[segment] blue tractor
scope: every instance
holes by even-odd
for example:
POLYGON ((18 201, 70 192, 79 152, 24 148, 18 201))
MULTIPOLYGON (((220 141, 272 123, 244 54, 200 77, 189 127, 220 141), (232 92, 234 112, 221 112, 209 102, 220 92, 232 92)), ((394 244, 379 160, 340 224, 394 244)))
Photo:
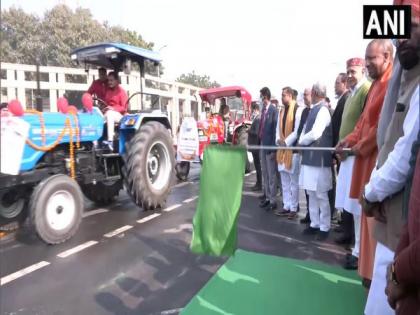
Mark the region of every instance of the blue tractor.
MULTIPOLYGON (((106 128, 103 117, 99 110, 84 110, 74 113, 49 113, 27 112, 20 116, 11 118, 25 121, 29 128, 18 174, 0 174, 0 227, 6 227, 12 221, 22 221, 27 219, 31 226, 42 240, 50 244, 57 244, 65 241, 75 234, 82 219, 83 208, 83 195, 98 205, 105 206, 113 202, 124 187, 135 204, 145 210, 158 209, 163 207, 169 194, 174 176, 175 165, 170 123, 166 115, 157 110, 131 111, 129 106, 129 110, 116 127, 113 150, 101 143, 105 138, 106 128)), ((161 61, 156 52, 128 45, 115 43, 102 43, 74 50, 71 54, 71 59, 80 64, 101 66, 116 71, 129 71, 133 62, 137 64, 143 77, 146 61, 156 64, 161 61)), ((2 123, 6 122, 8 118, 2 118, 2 123)), ((135 94, 143 94, 141 85, 140 92, 135 94)))

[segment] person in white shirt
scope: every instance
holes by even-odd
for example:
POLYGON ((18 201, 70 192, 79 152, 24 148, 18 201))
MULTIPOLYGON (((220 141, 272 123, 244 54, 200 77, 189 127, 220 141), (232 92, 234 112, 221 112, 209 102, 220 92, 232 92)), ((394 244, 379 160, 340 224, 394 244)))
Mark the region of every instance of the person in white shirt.
MULTIPOLYGON (((281 179, 283 202, 283 209, 279 211, 276 211, 276 215, 283 216, 288 216, 289 220, 296 219, 299 199, 299 180, 300 158, 299 152, 292 152, 289 150, 278 150, 277 155, 278 169, 281 179)), ((297 135, 300 123, 300 119, 304 108, 298 106, 293 96, 294 92, 290 87, 284 87, 282 93, 282 103, 283 105, 280 110, 276 128, 276 144, 283 146, 292 146, 297 144, 297 135)))
MULTIPOLYGON (((328 238, 331 222, 331 216, 328 192, 332 187, 332 174, 331 170, 332 160, 332 153, 328 151, 304 150, 302 154, 301 170, 299 183, 302 188, 307 190, 309 196, 310 226, 304 230, 304 234, 310 235, 317 234, 317 240, 321 241, 328 238)), ((317 83, 313 85, 311 95, 314 106, 310 111, 303 131, 298 142, 299 146, 309 146, 314 148, 321 147, 332 147, 332 135, 331 116, 328 108, 325 103, 326 91, 325 85, 317 83)))

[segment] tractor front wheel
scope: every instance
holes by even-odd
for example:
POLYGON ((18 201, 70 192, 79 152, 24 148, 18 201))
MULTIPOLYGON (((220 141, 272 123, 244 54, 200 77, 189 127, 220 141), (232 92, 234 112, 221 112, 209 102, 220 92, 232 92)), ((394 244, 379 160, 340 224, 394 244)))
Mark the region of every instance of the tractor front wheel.
POLYGON ((174 158, 175 154, 169 132, 164 125, 156 121, 150 121, 141 126, 140 128, 130 141, 126 145, 126 151, 123 157, 124 163, 123 167, 124 183, 128 193, 136 204, 146 210, 150 210, 163 207, 169 194, 174 176, 174 167, 175 163, 174 158))
POLYGON ((177 163, 175 167, 176 173, 177 178, 182 181, 186 181, 188 177, 190 169, 190 162, 184 161, 180 161, 182 162, 177 163))
POLYGON ((40 182, 35 188, 32 194, 29 204, 29 210, 31 222, 38 236, 44 241, 49 244, 56 244, 61 243, 72 237, 76 232, 82 219, 83 205, 83 196, 79 186, 76 181, 67 176, 62 174, 58 174, 47 178, 40 182))

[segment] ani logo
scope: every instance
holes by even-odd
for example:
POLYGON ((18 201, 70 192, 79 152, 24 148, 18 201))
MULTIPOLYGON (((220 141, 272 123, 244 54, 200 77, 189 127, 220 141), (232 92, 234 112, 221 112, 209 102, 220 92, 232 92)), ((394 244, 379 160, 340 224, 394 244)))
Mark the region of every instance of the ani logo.
POLYGON ((383 38, 394 39, 406 39, 410 38, 411 28, 411 5, 363 5, 363 39, 370 39, 383 38))

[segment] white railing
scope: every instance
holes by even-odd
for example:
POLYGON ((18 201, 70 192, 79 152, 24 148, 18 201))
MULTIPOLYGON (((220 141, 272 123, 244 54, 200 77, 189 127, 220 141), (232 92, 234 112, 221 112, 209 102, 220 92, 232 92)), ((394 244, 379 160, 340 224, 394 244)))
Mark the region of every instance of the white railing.
MULTIPOLYGON (((128 75, 120 74, 122 88, 126 90, 129 96, 140 91, 140 79, 143 83, 143 109, 152 108, 159 108, 168 114, 174 133, 183 117, 190 116, 197 118, 202 114, 202 104, 198 93, 201 89, 197 87, 167 80, 148 75, 141 79, 139 72, 132 72, 128 75)), ((41 75, 40 88, 43 101, 43 107, 45 111, 57 111, 57 99, 65 94, 74 96, 68 98, 77 106, 81 106, 80 96, 97 77, 97 70, 84 71, 85 69, 56 67, 45 67, 41 66, 39 70, 41 75)), ((19 64, 1 63, 1 102, 7 102, 13 99, 18 99, 25 108, 35 108, 35 98, 37 86, 36 77, 36 66, 19 64)), ((135 95, 130 102, 130 109, 135 110, 141 109, 141 95, 135 95)))

